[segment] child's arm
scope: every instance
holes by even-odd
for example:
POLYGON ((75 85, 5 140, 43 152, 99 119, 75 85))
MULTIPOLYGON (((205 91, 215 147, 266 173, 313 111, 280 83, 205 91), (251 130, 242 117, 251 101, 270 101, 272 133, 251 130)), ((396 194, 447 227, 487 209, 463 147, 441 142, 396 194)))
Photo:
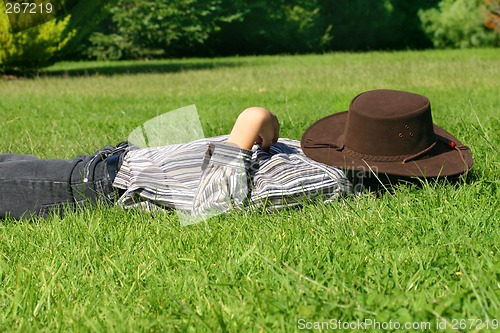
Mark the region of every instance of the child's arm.
POLYGON ((280 126, 277 117, 268 110, 260 107, 251 107, 244 110, 238 117, 228 138, 227 142, 235 144, 241 148, 247 149, 251 149, 255 143, 262 144, 262 149, 268 151, 272 143, 277 142, 279 135, 280 126))

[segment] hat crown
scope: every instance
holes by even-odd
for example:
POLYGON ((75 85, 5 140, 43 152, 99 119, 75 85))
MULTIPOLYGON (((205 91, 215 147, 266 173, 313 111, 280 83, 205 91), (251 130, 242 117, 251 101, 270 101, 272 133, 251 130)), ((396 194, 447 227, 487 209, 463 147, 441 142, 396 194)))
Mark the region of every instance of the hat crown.
POLYGON ((417 154, 432 145, 436 141, 433 126, 430 103, 425 96, 407 92, 394 90, 375 90, 362 93, 351 101, 344 133, 341 139, 342 145, 352 151, 362 154, 377 156, 396 156, 417 154))

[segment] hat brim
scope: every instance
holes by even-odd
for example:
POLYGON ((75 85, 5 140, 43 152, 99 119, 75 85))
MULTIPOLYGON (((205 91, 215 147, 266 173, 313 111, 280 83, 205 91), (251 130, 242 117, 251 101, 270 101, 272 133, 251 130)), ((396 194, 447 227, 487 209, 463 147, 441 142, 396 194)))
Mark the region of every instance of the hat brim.
POLYGON ((301 148, 305 155, 314 160, 325 164, 347 170, 366 171, 376 173, 384 173, 390 175, 410 177, 422 177, 426 178, 455 176, 466 172, 473 164, 472 156, 469 148, 465 146, 451 134, 434 124, 434 131, 437 136, 446 140, 437 140, 436 145, 422 156, 407 162, 395 161, 390 162, 372 161, 349 155, 345 150, 338 150, 332 147, 311 147, 306 144, 307 141, 322 142, 327 138, 328 142, 336 142, 343 133, 346 124, 348 112, 344 111, 322 118, 311 125, 304 133, 301 140, 301 148), (453 141, 458 149, 449 147, 446 142, 453 141))

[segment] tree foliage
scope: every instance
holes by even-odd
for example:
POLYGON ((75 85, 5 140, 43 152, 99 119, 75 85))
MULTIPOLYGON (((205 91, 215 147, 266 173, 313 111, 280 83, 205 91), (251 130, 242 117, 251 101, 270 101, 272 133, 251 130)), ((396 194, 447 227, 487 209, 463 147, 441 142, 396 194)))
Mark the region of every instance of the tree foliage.
POLYGON ((412 48, 498 46, 500 25, 500 0, 306 0, 177 0, 167 1, 145 0, 63 0, 62 3, 77 3, 68 17, 56 19, 38 27, 15 34, 9 31, 9 25, 5 14, 0 12, 0 70, 12 69, 29 70, 46 66, 59 59, 130 59, 164 57, 206 56, 289 53, 313 53, 336 50, 358 51, 387 49, 391 50, 412 48))
POLYGON ((321 11, 318 0, 286 0, 265 1, 261 0, 249 1, 235 1, 225 0, 224 5, 224 16, 232 19, 226 19, 221 22, 215 32, 207 42, 208 46, 214 53, 223 55, 234 54, 254 54, 287 53, 316 52, 326 50, 331 38, 331 27, 321 23, 321 11))
POLYGON ((442 48, 463 48, 493 46, 499 46, 499 38, 498 33, 487 28, 484 24, 484 4, 483 0, 442 0, 439 4, 440 7, 418 12, 425 31, 430 37, 435 47, 442 48))
POLYGON ((23 31, 15 33, 11 33, 9 20, 7 15, 4 11, 0 11, 0 73, 21 73, 32 72, 42 67, 52 64, 55 60, 54 55, 64 47, 73 34, 71 33, 65 34, 64 32, 69 20, 69 17, 59 21, 53 20, 33 28, 23 31))
MULTIPOLYGON (((70 54, 78 51, 78 46, 82 40, 86 39, 96 26, 107 14, 105 8, 114 2, 113 1, 87 0, 79 0, 76 6, 72 5, 69 15, 64 15, 26 30, 18 32, 13 32, 7 15, 4 10, 0 10, 0 73, 32 73, 43 67, 48 66, 70 54)), ((62 1, 63 6, 70 3, 74 4, 75 0, 62 1)))
POLYGON ((92 58, 105 59, 116 59, 144 57, 189 56, 319 52, 333 50, 356 50, 418 48, 428 47, 432 45, 422 28, 417 14, 420 9, 426 9, 436 5, 439 0, 420 1, 416 0, 352 0, 348 1, 334 0, 253 0, 179 0, 167 2, 159 2, 147 0, 119 0, 111 12, 111 19, 91 36, 87 54, 92 58))
POLYGON ((332 38, 328 49, 337 50, 362 50, 385 49, 418 48, 430 46, 429 40, 422 31, 417 15, 418 9, 431 7, 437 4, 438 0, 421 1, 409 0, 382 0, 378 1, 364 0, 338 1, 320 0, 321 19, 327 24, 332 26, 332 38))
POLYGON ((166 2, 145 0, 117 0, 115 5, 109 9, 110 19, 103 23, 98 31, 94 32, 89 39, 90 45, 86 53, 90 57, 100 59, 113 59, 176 56, 178 56, 195 47, 201 47, 210 34, 217 28, 217 23, 226 18, 221 17, 222 0, 179 0, 166 2))
POLYGON ((484 20, 484 25, 489 29, 494 30, 500 33, 500 0, 486 0, 483 2, 485 2, 483 14, 484 20))
MULTIPOLYGON (((72 36, 57 55, 57 60, 73 57, 80 58, 86 47, 85 42, 89 37, 97 28, 101 22, 110 18, 110 11, 115 5, 118 0, 108 0, 104 1, 100 0, 78 0, 77 4, 70 12, 70 18, 64 32, 67 35, 72 34, 72 36)), ((63 0, 66 1, 76 1, 74 0, 63 0)))

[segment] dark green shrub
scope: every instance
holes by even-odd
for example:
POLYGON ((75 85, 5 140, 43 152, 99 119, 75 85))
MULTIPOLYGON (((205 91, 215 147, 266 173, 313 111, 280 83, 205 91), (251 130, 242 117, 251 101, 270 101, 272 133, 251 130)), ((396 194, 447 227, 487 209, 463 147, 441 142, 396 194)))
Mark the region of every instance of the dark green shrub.
POLYGON ((320 15, 316 0, 273 1, 203 0, 180 0, 165 2, 150 2, 142 0, 118 0, 117 5, 110 9, 111 17, 89 40, 91 45, 86 52, 91 58, 104 59, 186 56, 199 56, 237 54, 255 54, 293 52, 308 52, 320 50, 329 38, 328 27, 323 27, 318 24, 320 15))
MULTIPOLYGON (((118 0, 78 0, 77 5, 73 7, 70 13, 70 19, 64 31, 65 34, 72 34, 72 38, 68 41, 58 54, 58 60, 63 59, 80 58, 88 46, 86 42, 91 34, 97 30, 100 23, 110 18, 110 11, 115 5, 118 0)), ((65 0, 68 1, 75 1, 73 0, 65 0)))
POLYGON ((362 50, 416 48, 424 48, 432 45, 422 29, 417 13, 420 8, 429 8, 437 4, 438 0, 421 1, 417 0, 385 0, 381 1, 363 0, 337 1, 327 0, 319 0, 321 18, 325 26, 330 25, 332 38, 329 47, 333 50, 362 50))
POLYGON ((193 48, 200 47, 217 26, 217 22, 221 20, 220 16, 221 0, 208 1, 194 0, 180 0, 164 2, 154 2, 142 0, 118 0, 114 6, 109 9, 110 19, 102 25, 100 31, 94 33, 89 40, 90 44, 86 54, 92 58, 103 59, 114 59, 177 56, 181 55, 193 48))
POLYGON ((215 32, 208 41, 209 48, 215 53, 224 55, 235 54, 258 54, 316 52, 326 50, 331 37, 330 34, 331 26, 323 24, 321 18, 322 14, 318 2, 314 0, 272 1, 256 0, 251 2, 239 1, 225 1, 224 10, 224 15, 234 19, 222 21, 219 25, 220 29, 215 32))
POLYGON ((134 58, 138 58, 141 54, 141 50, 133 44, 133 43, 123 36, 115 34, 94 33, 90 36, 89 41, 93 46, 84 51, 89 58, 104 60, 114 60, 134 58))

